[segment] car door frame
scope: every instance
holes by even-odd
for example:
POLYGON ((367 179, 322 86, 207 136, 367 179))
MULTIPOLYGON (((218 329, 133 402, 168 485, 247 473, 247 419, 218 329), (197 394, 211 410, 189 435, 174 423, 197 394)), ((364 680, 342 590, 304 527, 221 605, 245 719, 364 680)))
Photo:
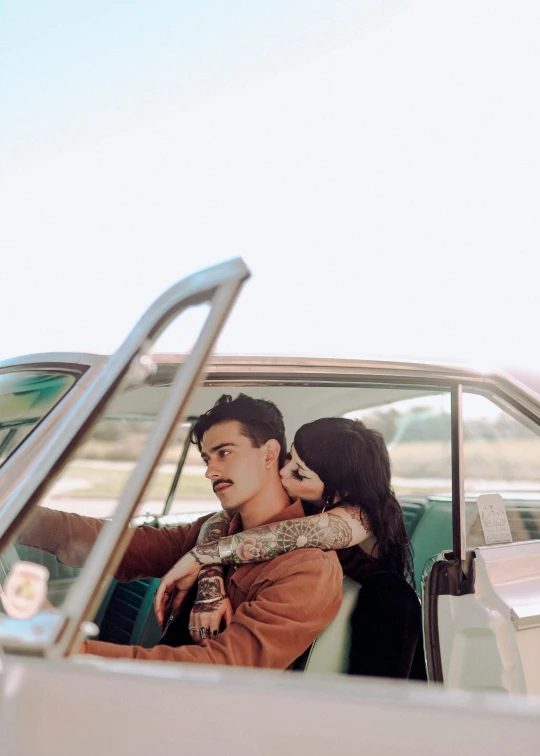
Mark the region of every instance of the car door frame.
POLYGON ((99 417, 113 394, 121 386, 140 384, 154 368, 149 350, 169 324, 188 308, 208 303, 210 308, 195 344, 176 375, 144 450, 124 488, 113 519, 106 521, 84 567, 61 608, 55 611, 41 612, 29 620, 21 621, 6 617, 0 629, 0 643, 5 650, 48 656, 67 656, 80 637, 81 623, 99 603, 107 574, 114 572, 129 541, 129 523, 136 508, 143 497, 153 472, 200 377, 212 348, 242 287, 251 273, 244 262, 237 258, 196 273, 175 284, 157 299, 142 316, 115 354, 104 364, 91 371, 92 380, 75 406, 70 406, 49 430, 48 440, 37 449, 23 476, 12 470, 8 474, 6 484, 8 493, 0 514, 0 551, 7 544, 99 417))
MULTIPOLYGON (((434 560, 423 581, 422 591, 423 611, 423 628, 428 679, 433 682, 445 683, 439 625, 439 599, 444 596, 461 598, 475 593, 476 571, 476 551, 467 548, 466 539, 464 469, 463 392, 483 395, 496 403, 500 403, 506 411, 516 410, 536 426, 540 428, 540 398, 536 393, 500 372, 485 376, 482 382, 466 380, 454 382, 451 389, 452 532, 453 538, 453 552, 446 552, 434 560)), ((498 548, 494 546, 481 549, 498 548)))

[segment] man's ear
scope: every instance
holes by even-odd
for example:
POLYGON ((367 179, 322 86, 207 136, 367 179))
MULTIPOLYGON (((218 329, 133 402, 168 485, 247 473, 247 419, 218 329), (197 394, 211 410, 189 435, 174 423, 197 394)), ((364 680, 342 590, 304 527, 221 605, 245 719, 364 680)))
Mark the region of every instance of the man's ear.
POLYGON ((269 468, 278 461, 281 449, 279 442, 275 439, 270 439, 265 443, 266 451, 266 455, 265 466, 269 468))

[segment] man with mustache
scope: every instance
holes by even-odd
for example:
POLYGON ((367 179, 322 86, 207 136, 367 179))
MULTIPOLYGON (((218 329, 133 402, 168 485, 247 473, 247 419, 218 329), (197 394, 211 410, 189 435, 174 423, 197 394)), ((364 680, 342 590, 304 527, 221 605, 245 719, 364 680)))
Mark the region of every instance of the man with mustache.
MULTIPOLYGON (((189 616, 193 603, 192 595, 185 600, 178 615, 170 614, 161 643, 152 649, 93 641, 84 642, 80 651, 103 656, 286 669, 303 653, 335 616, 341 603, 342 572, 335 552, 300 548, 265 562, 229 567, 224 586, 233 608, 232 618, 226 630, 193 646, 189 633, 189 616)), ((279 472, 287 449, 282 415, 273 403, 240 394, 236 399, 224 394, 209 411, 200 417, 192 432, 192 439, 198 446, 207 465, 207 474, 223 508, 231 517, 226 532, 208 534, 207 541, 264 524, 305 516, 300 501, 291 502, 280 481, 279 472)), ((194 547, 208 515, 190 525, 158 530, 144 526, 136 529, 116 575, 120 581, 164 576, 180 558, 194 547)), ((31 533, 25 532, 21 542, 51 551, 65 564, 78 566, 95 541, 102 525, 101 520, 42 508, 42 512, 31 533)), ((202 583, 208 587, 208 598, 196 597, 199 608, 220 598, 221 576, 208 567, 202 583)))

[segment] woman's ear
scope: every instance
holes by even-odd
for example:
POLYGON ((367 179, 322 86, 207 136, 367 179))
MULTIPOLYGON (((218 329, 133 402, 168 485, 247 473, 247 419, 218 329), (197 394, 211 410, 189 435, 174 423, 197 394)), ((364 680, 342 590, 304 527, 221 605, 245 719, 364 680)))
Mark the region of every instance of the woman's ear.
POLYGON ((278 462, 281 449, 279 442, 275 439, 270 439, 265 443, 266 449, 266 467, 268 468, 272 466, 273 464, 278 462))

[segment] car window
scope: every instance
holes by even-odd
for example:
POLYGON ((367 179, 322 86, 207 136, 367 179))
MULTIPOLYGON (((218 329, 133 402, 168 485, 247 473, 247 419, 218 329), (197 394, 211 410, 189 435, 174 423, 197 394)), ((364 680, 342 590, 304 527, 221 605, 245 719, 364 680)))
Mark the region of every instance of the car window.
MULTIPOLYGON (((42 502, 46 507, 94 517, 108 518, 113 515, 117 501, 150 435, 155 418, 151 416, 116 415, 112 417, 107 416, 98 422, 85 442, 81 445, 42 502)), ((154 473, 148 490, 136 513, 140 515, 160 516, 163 512, 184 443, 190 426, 186 424, 179 424, 171 441, 154 473)))
MULTIPOLYGON (((347 414, 346 416, 361 419, 365 424, 378 430, 383 434, 389 451, 392 468, 392 484, 398 497, 410 494, 428 495, 433 493, 451 491, 451 445, 450 422, 450 393, 430 393, 419 397, 403 398, 404 390, 400 389, 398 401, 387 401, 383 404, 347 414)), ((388 392, 385 388, 385 401, 388 392)))
MULTIPOLYGON (((30 462, 26 476, 17 477, 18 487, 2 513, 5 525, 0 549, 0 626, 3 648, 18 650, 31 647, 47 654, 54 646, 60 654, 77 648, 82 619, 93 615, 113 584, 113 575, 126 582, 147 576, 157 569, 122 556, 133 535, 133 516, 144 499, 174 437, 178 418, 189 417, 185 406, 200 377, 213 345, 249 272, 242 260, 237 259, 209 268, 174 284, 148 308, 80 400, 52 429, 47 449, 30 462), (176 364, 165 386, 158 378, 158 365, 151 352, 171 324, 182 321, 192 347, 181 364, 176 364), (90 488, 91 493, 114 490, 116 483, 100 483, 104 461, 108 462, 107 476, 120 479, 118 493, 110 503, 110 517, 80 516, 72 492, 90 488), (132 407, 130 418, 111 410, 135 389, 150 389, 157 384, 165 389, 154 406, 139 402, 132 407), (69 513, 51 506, 56 490, 70 488, 69 513), (110 460, 115 445, 125 455, 130 442, 133 447, 125 459, 110 460), (113 462, 131 465, 128 471, 115 469, 113 462), (82 467, 87 477, 73 482, 82 467), (90 483, 89 479, 94 469, 100 473, 90 483)), ((169 542, 167 554, 163 554, 163 545, 152 541, 155 531, 148 527, 141 537, 154 544, 155 558, 170 562, 176 555, 177 543, 169 542)), ((84 626, 82 633, 94 633, 96 628, 84 626)), ((179 429, 186 435, 189 423, 179 429)))
POLYGON ((18 370, 0 373, 0 467, 28 436, 38 424, 59 402, 75 382, 75 376, 64 372, 40 370, 18 370))
POLYGON ((451 428, 450 409, 451 401, 449 392, 429 392, 418 396, 418 390, 411 392, 411 398, 403 398, 404 391, 400 388, 398 401, 387 401, 388 397, 385 389, 385 402, 347 415, 359 418, 369 426, 377 429, 383 434, 389 451, 392 473, 392 484, 403 511, 405 526, 412 545, 416 584, 418 589, 425 564, 433 555, 452 548, 452 527, 451 428))
POLYGON ((205 477, 206 467, 196 446, 190 443, 186 434, 186 441, 188 445, 186 457, 174 496, 166 514, 174 521, 176 515, 198 514, 216 511, 220 510, 220 503, 213 491, 210 481, 205 477))
POLYGON ((463 405, 464 460, 467 540, 468 547, 486 545, 477 506, 478 494, 499 493, 503 499, 513 541, 524 541, 540 538, 540 440, 539 429, 518 412, 509 412, 484 396, 464 392, 463 405))
MULTIPOLYGON (((144 451, 155 422, 155 415, 111 414, 106 407, 101 419, 96 422, 64 468, 56 476, 11 543, 0 555, 0 582, 5 593, 9 575, 19 579, 17 569, 24 569, 17 590, 23 596, 42 589, 46 591, 45 608, 61 607, 91 554, 102 521, 114 518, 121 495, 131 474, 144 451), (89 517, 88 521, 78 518, 70 520, 70 528, 62 530, 65 517, 64 513, 89 517)), ((162 511, 171 474, 163 471, 165 456, 164 463, 155 471, 148 491, 138 511, 154 506, 158 514, 162 511)), ((117 399, 129 392, 129 386, 120 385, 112 398, 117 399)), ((16 601, 12 596, 10 600, 12 616, 16 601)))

